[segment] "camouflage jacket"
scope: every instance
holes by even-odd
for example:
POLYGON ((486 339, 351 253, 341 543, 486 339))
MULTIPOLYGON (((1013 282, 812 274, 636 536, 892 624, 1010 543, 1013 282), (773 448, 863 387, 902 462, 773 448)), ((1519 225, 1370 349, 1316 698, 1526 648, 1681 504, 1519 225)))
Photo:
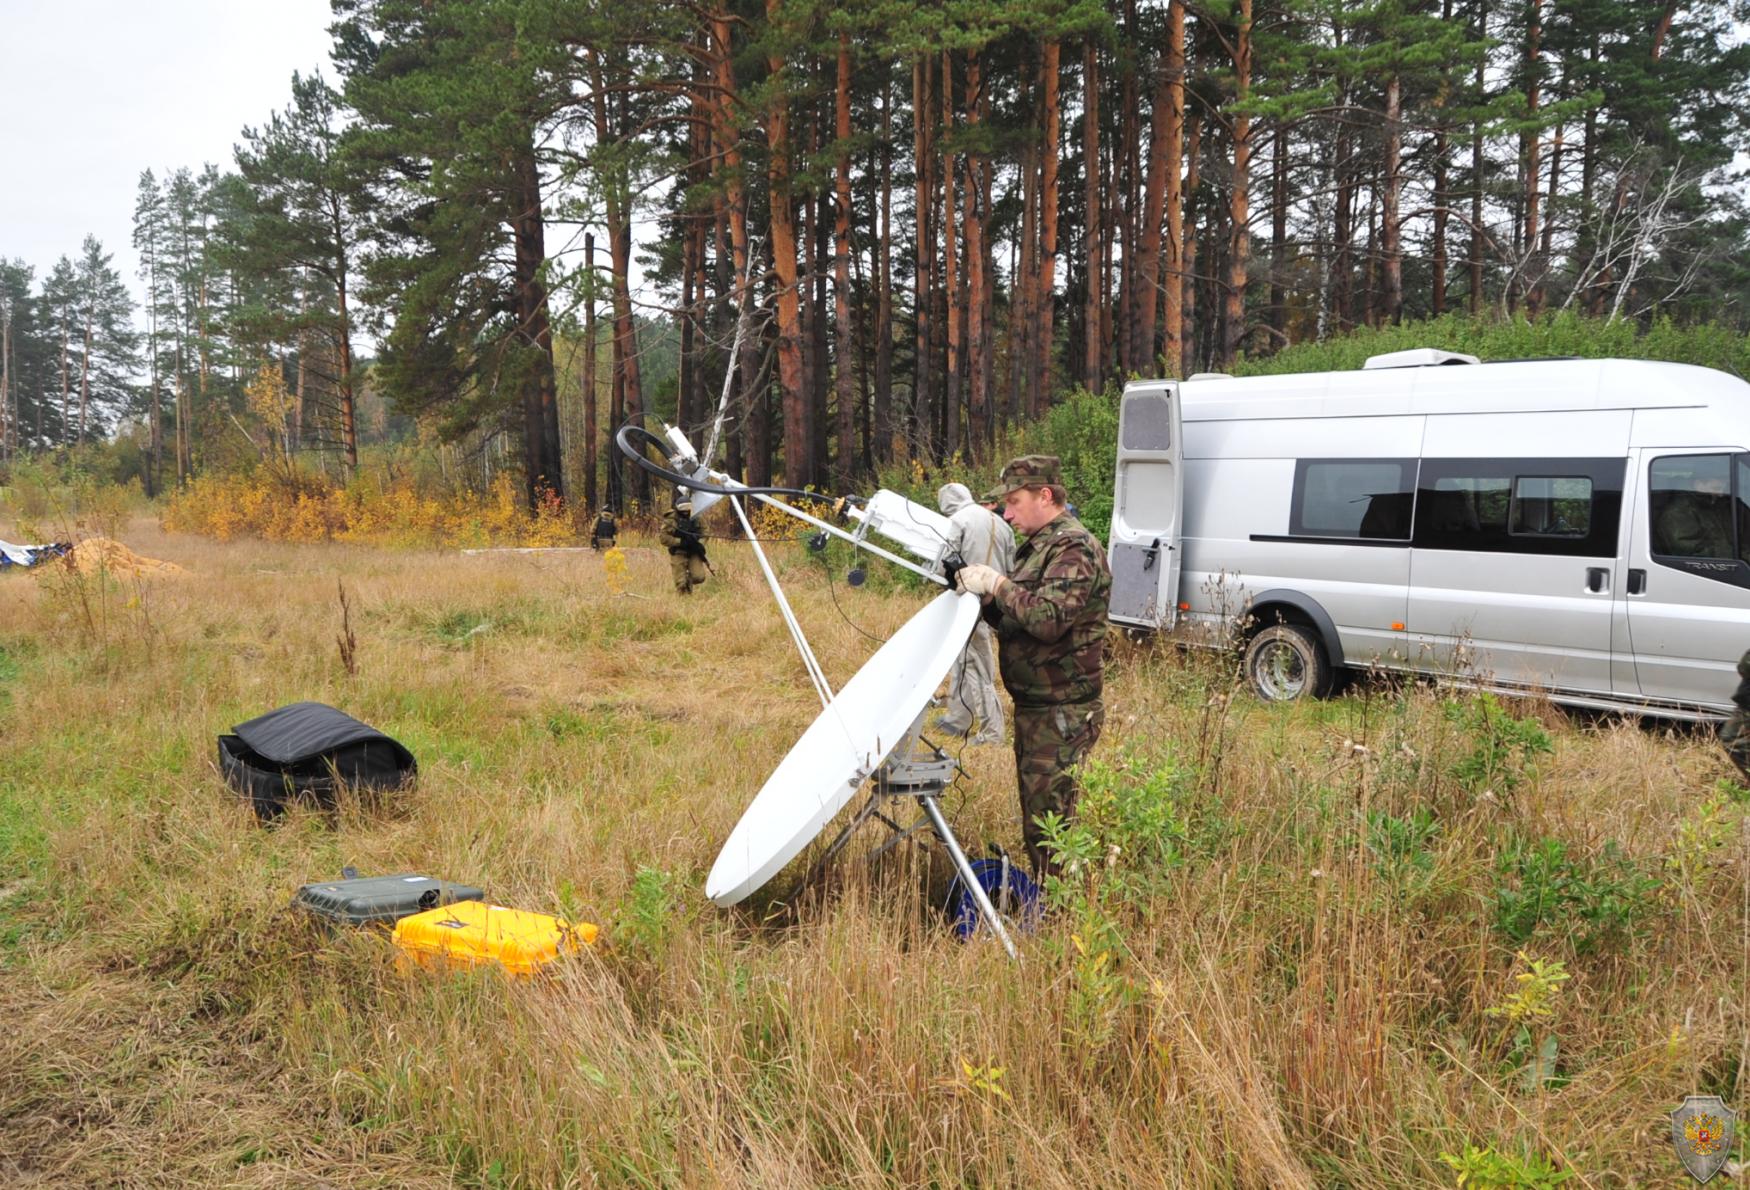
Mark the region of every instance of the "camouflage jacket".
POLYGON ((701 558, 706 557, 700 525, 695 517, 682 515, 672 509, 665 514, 660 539, 671 555, 683 555, 701 558))
POLYGON ((985 619, 994 625, 1000 645, 1000 668, 1004 684, 1019 707, 1085 702, 1099 697, 1102 691, 1103 650, 1112 577, 1099 540, 1067 513, 1060 515, 1016 547, 1012 572, 984 610, 985 619))
POLYGON ((1750 712, 1750 650, 1746 650, 1737 664, 1737 671, 1740 677, 1740 683, 1733 695, 1732 700, 1742 711, 1750 712))

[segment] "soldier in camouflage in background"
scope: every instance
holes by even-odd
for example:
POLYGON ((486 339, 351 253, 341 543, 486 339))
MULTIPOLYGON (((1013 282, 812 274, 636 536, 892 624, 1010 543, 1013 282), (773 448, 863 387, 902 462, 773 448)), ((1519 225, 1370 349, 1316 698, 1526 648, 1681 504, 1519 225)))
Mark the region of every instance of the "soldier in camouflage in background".
POLYGON ((1750 651, 1746 651, 1738 663, 1737 668, 1741 681, 1732 698, 1737 708, 1720 728, 1720 741, 1728 755, 1738 767, 1746 782, 1750 782, 1750 651))
POLYGON ((985 597, 984 616, 997 630, 1001 676, 1015 704, 1015 749, 1024 838, 1035 872, 1051 870, 1037 817, 1050 811, 1071 819, 1080 790, 1072 772, 1098 740, 1103 723, 1103 655, 1111 575, 1101 543, 1069 513, 1057 457, 1027 456, 1011 461, 986 501, 1001 500, 1005 518, 1024 539, 1017 547, 1009 576, 983 565, 968 565, 957 574, 960 589, 985 597))
POLYGON ((705 582, 709 568, 701 527, 692 514, 693 508, 690 498, 684 490, 677 490, 674 504, 665 516, 660 539, 670 555, 672 576, 677 594, 690 595, 694 587, 705 582))

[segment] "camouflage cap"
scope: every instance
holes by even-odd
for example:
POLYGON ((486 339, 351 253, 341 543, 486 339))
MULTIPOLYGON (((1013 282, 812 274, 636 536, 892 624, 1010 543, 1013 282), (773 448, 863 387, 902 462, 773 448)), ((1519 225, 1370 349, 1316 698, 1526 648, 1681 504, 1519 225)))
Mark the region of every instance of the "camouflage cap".
POLYGON ((1051 485, 1062 486, 1060 461, 1057 456, 1039 455, 1029 455, 1014 459, 1005 466, 997 485, 982 497, 983 502, 1003 500, 1010 492, 1024 488, 1051 485))

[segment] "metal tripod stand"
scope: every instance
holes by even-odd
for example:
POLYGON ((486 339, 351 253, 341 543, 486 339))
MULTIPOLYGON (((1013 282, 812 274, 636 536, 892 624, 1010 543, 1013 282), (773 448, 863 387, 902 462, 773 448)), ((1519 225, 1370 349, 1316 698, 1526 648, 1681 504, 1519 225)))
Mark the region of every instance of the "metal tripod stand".
POLYGON ((928 824, 949 854, 962 883, 972 897, 979 912, 1013 960, 1019 955, 998 913, 972 869, 971 864, 939 807, 939 799, 956 774, 957 762, 921 736, 926 712, 913 723, 905 738, 873 776, 873 785, 865 802, 829 844, 813 868, 817 872, 841 852, 857 829, 866 821, 876 817, 894 833, 870 855, 873 861, 928 824), (882 809, 889 800, 915 798, 925 816, 904 827, 882 809))

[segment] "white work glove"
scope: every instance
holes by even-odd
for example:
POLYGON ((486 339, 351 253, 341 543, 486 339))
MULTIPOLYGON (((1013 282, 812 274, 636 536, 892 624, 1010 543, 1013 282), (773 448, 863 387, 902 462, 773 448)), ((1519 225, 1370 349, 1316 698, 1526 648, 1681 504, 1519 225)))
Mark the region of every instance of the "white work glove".
POLYGON ((990 566, 979 564, 969 564, 959 570, 957 576, 958 588, 962 591, 985 597, 994 596, 999 588, 1006 580, 1000 572, 990 566))

